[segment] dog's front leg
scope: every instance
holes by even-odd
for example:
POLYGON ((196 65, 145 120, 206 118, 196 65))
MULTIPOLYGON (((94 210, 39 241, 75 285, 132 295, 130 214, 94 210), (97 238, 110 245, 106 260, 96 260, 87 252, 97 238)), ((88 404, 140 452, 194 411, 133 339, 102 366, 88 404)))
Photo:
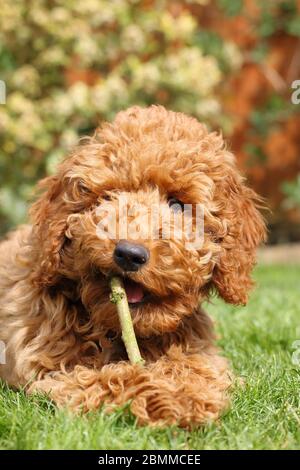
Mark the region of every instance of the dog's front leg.
POLYGON ((203 424, 216 419, 228 405, 228 397, 226 392, 232 381, 226 360, 218 355, 215 351, 198 353, 185 353, 180 346, 172 345, 166 354, 155 362, 148 364, 145 368, 141 369, 132 388, 132 394, 131 411, 138 417, 138 421, 143 424, 176 424, 182 427, 191 427, 203 424))
POLYGON ((90 369, 84 366, 77 366, 70 373, 56 372, 46 375, 42 380, 34 382, 29 390, 46 392, 60 406, 66 406, 72 409, 86 411, 99 408, 103 403, 108 411, 112 410, 115 406, 119 406, 129 402, 131 411, 137 417, 139 424, 177 424, 184 427, 202 424, 218 417, 227 404, 226 390, 231 383, 225 359, 213 354, 189 354, 182 352, 180 347, 172 346, 168 352, 157 361, 148 363, 144 366, 132 365, 125 361, 105 365, 99 370, 90 369))

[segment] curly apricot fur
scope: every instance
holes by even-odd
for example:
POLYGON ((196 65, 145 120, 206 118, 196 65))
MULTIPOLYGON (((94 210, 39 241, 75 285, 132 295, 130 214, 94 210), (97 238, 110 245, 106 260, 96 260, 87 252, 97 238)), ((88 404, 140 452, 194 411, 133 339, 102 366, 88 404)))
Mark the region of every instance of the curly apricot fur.
POLYGON ((261 200, 245 184, 236 167, 234 157, 226 148, 221 135, 209 131, 194 118, 156 106, 145 109, 134 107, 118 114, 113 123, 106 123, 97 129, 93 137, 85 140, 61 165, 56 174, 43 180, 40 185, 41 194, 31 209, 32 224, 21 227, 0 244, 0 339, 6 343, 7 365, 0 365, 0 374, 11 386, 26 386, 30 393, 37 390, 47 392, 58 405, 80 410, 96 409, 104 403, 107 410, 130 401, 132 410, 141 424, 161 424, 176 423, 185 427, 202 424, 218 417, 228 403, 227 390, 231 382, 226 360, 218 355, 214 342, 211 323, 199 304, 215 291, 227 302, 245 304, 252 284, 251 275, 257 245, 265 238, 265 226, 258 209, 261 200), (141 352, 146 361, 145 367, 130 365, 119 337, 120 331, 115 306, 110 303, 107 276, 110 272, 120 273, 111 256, 117 240, 99 239, 96 233, 97 218, 96 205, 109 196, 116 209, 121 195, 126 195, 130 208, 137 202, 148 205, 158 199, 165 204, 169 195, 187 203, 200 203, 204 206, 205 238, 200 250, 187 250, 182 240, 172 239, 143 240, 150 253, 149 263, 130 277, 156 296, 157 301, 134 308, 133 318, 141 352), (109 338, 112 331, 115 338, 114 342, 109 338))

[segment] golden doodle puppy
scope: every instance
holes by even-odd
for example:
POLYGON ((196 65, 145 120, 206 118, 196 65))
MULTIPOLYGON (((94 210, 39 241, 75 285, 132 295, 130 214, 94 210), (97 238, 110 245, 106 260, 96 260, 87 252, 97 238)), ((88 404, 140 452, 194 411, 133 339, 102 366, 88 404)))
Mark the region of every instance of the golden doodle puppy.
POLYGON ((177 424, 184 427, 195 426, 217 418, 228 403, 228 389, 231 383, 231 375, 226 361, 215 347, 211 321, 201 307, 201 303, 215 293, 231 304, 245 304, 252 284, 251 275, 257 246, 265 237, 265 225, 258 209, 261 200, 244 182, 236 167, 234 157, 226 148, 221 135, 209 131, 194 118, 167 110, 160 106, 147 108, 133 107, 117 115, 113 123, 103 123, 92 138, 86 139, 61 165, 56 174, 43 180, 40 185, 41 193, 31 209, 32 224, 20 227, 0 244, 0 338, 6 346, 6 362, 0 366, 0 376, 12 386, 25 386, 28 392, 44 391, 59 405, 78 410, 96 409, 104 405, 107 410, 130 401, 131 410, 141 424, 177 424), (116 274, 123 277, 139 347, 146 362, 144 366, 129 363, 121 338, 116 306, 110 302, 109 278, 116 274), (179 237, 175 221, 182 216, 186 205, 190 208, 188 220, 189 233, 184 229, 179 237), (116 236, 111 236, 111 230, 104 230, 100 207, 106 216, 114 214, 116 236), (146 219, 147 211, 135 211, 136 206, 149 209, 160 207, 157 218, 146 219), (202 223, 201 243, 195 243, 198 205, 202 223), (157 221, 155 237, 152 230, 153 219, 157 221), (124 228, 125 223, 132 228, 135 236, 124 228), (171 229, 166 237, 166 225, 171 229))

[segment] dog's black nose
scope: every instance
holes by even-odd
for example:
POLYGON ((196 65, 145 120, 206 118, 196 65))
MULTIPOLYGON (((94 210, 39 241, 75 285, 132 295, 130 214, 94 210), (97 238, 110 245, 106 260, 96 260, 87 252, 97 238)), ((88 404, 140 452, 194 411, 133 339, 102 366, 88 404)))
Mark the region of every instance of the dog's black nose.
POLYGON ((119 267, 126 271, 137 271, 148 261, 149 257, 149 252, 144 246, 126 241, 127 240, 121 240, 116 246, 114 252, 114 260, 119 267))

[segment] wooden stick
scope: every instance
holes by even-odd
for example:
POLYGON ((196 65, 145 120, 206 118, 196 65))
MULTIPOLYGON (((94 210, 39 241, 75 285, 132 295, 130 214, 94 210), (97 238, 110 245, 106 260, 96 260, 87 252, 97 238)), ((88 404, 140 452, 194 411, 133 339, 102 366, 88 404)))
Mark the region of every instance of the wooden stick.
POLYGON ((110 298, 111 302, 116 304, 117 309, 120 322, 121 325, 122 337, 129 359, 132 364, 144 364, 144 361, 141 356, 135 334, 126 294, 122 279, 116 276, 111 278, 110 283, 111 290, 112 292, 110 298))

